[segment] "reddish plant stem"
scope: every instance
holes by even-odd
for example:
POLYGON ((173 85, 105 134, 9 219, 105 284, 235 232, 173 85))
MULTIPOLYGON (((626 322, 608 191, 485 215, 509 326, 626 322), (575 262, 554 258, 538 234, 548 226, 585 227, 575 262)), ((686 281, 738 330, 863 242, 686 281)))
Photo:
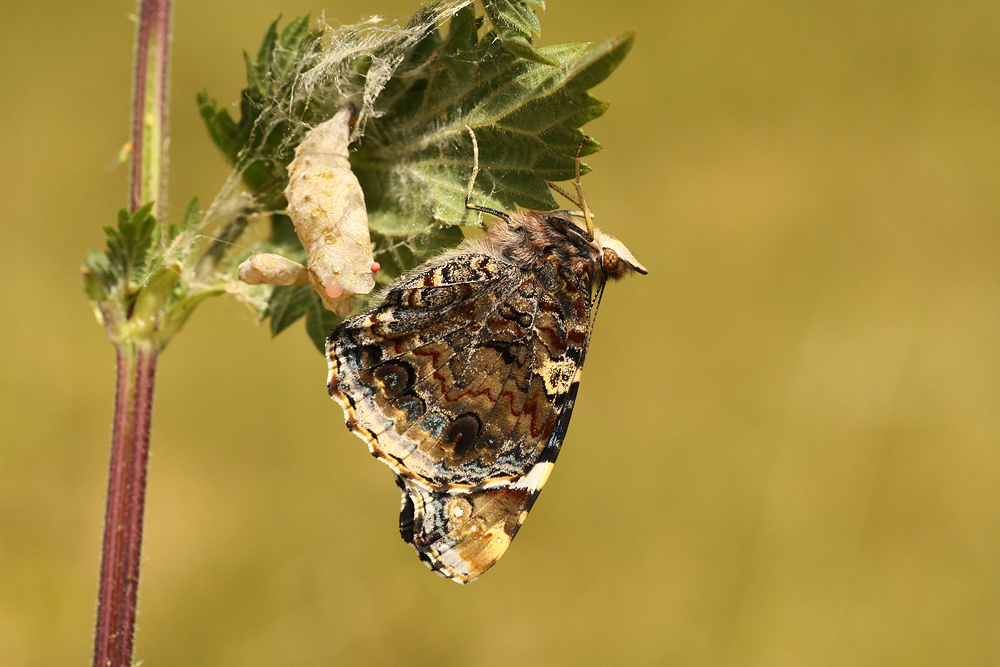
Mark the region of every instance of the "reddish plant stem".
MULTIPOLYGON (((123 303, 120 309, 101 309, 108 332, 115 344, 117 368, 116 398, 98 604, 93 667, 131 667, 136 613, 150 428, 155 372, 160 346, 148 340, 148 332, 122 336, 126 323, 118 316, 131 317, 131 307, 142 295, 130 299, 123 284, 123 303)), ((171 0, 140 0, 136 38, 134 91, 132 110, 132 145, 130 207, 133 212, 149 201, 156 201, 155 218, 162 220, 163 202, 164 140, 166 136, 171 0)))
POLYGON ((131 663, 137 596, 151 414, 155 373, 158 351, 153 346, 121 344, 116 348, 117 364, 117 379, 114 426, 112 443, 97 625, 93 667, 128 667, 131 663))
POLYGON ((132 113, 131 211, 135 211, 148 201, 156 201, 155 217, 160 221, 162 211, 163 143, 167 130, 167 110, 171 9, 171 0, 141 0, 136 39, 132 113))

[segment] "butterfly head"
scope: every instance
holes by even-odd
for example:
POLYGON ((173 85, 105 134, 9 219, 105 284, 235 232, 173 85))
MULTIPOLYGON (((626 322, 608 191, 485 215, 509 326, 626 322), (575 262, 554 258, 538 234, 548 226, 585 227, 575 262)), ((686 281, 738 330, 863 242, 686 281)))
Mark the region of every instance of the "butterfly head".
POLYGON ((600 229, 594 228, 594 242, 601 250, 601 267, 604 274, 607 278, 617 280, 625 277, 633 272, 645 275, 649 272, 634 256, 628 248, 612 235, 604 234, 600 229))

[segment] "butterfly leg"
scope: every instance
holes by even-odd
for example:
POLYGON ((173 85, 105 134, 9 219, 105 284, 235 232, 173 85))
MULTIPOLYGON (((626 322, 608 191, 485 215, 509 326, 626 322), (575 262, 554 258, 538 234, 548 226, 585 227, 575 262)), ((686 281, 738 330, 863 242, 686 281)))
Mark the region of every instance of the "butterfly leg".
POLYGON ((582 187, 581 178, 581 153, 584 146, 590 137, 584 134, 584 139, 578 147, 575 160, 575 185, 579 199, 579 203, 571 199, 573 203, 579 205, 582 210, 586 222, 588 235, 590 239, 594 239, 594 228, 592 216, 586 202, 582 187))
MULTIPOLYGON (((478 152, 478 144, 475 133, 469 125, 465 125, 472 139, 474 164, 473 169, 468 185, 465 200, 465 205, 466 209, 484 212, 499 218, 509 221, 509 216, 504 212, 491 208, 475 205, 470 203, 473 189, 476 178, 479 172, 478 152)), ((480 224, 485 228, 485 224, 480 224)))

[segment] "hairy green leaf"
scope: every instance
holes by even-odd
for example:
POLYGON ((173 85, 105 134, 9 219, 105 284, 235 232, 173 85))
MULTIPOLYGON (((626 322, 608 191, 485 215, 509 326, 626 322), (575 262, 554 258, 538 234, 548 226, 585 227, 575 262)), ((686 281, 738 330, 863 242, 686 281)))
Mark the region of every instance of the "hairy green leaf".
POLYGON ((420 264, 429 256, 433 256, 445 249, 453 247, 462 241, 464 235, 459 227, 451 226, 432 228, 414 236, 406 229, 392 229, 380 225, 372 227, 372 239, 377 249, 375 257, 382 267, 377 277, 382 283, 402 274, 420 264))
POLYGON ((180 225, 174 223, 170 223, 168 235, 170 240, 176 238, 182 231, 186 231, 195 228, 201 219, 199 200, 198 196, 194 196, 189 202, 180 225))
POLYGON ((306 321, 306 331, 313 343, 321 353, 325 353, 325 340, 330 331, 342 318, 324 308, 318 294, 310 286, 298 286, 286 287, 280 286, 274 288, 271 300, 269 301, 270 325, 272 336, 276 336, 296 321, 304 316, 306 321))
POLYGON ((312 290, 313 299, 309 304, 305 317, 305 326, 307 334, 319 352, 324 355, 326 354, 326 340, 332 329, 342 320, 339 316, 324 308, 318 295, 312 290))
POLYGON ((283 206, 281 191, 287 181, 286 168, 290 155, 286 141, 294 126, 293 119, 271 119, 262 117, 275 97, 288 96, 296 81, 294 71, 301 64, 297 61, 308 52, 321 35, 309 29, 309 15, 303 15, 291 21, 279 35, 276 21, 269 26, 255 59, 244 53, 248 84, 241 94, 239 122, 234 121, 226 108, 220 108, 204 91, 197 94, 199 110, 213 140, 231 164, 241 169, 244 181, 254 194, 263 199, 263 204, 274 209, 283 206))
MULTIPOLYGON (((496 32, 500 33, 513 30, 530 37, 539 35, 541 31, 541 25, 535 13, 528 7, 528 3, 521 0, 484 0, 483 4, 485 13, 494 27, 496 32)), ((544 9, 544 2, 536 3, 544 9)))
POLYGON ((473 194, 474 203, 506 211, 514 208, 551 209, 557 206, 546 183, 573 178, 576 150, 583 144, 582 154, 591 154, 600 147, 578 130, 583 124, 602 114, 608 106, 586 91, 612 73, 631 47, 633 35, 628 32, 588 49, 584 44, 563 44, 538 50, 557 65, 541 64, 495 47, 493 33, 478 37, 476 17, 469 6, 454 16, 447 36, 428 32, 423 41, 423 57, 399 66, 397 79, 391 80, 376 103, 376 114, 351 162, 363 187, 373 231, 386 227, 415 230, 426 228, 428 223, 474 225, 478 217, 464 208, 465 188, 473 166, 473 147, 465 126, 470 125, 477 134, 481 170, 473 194))
POLYGON ((125 208, 119 211, 117 228, 109 226, 103 227, 107 237, 106 249, 104 253, 91 253, 84 263, 84 270, 87 275, 87 290, 103 299, 117 289, 126 294, 129 290, 128 283, 140 280, 146 269, 146 261, 151 248, 159 241, 159 235, 155 218, 150 214, 154 203, 150 202, 131 214, 125 208))
MULTIPOLYGON (((521 0, 484 0, 483 4, 485 14, 493 28, 492 30, 500 44, 514 55, 539 63, 556 66, 556 62, 539 53, 532 45, 532 38, 540 34, 541 26, 536 14, 521 0)), ((544 8, 544 2, 535 3, 544 8)))
POLYGON ((309 301, 314 297, 319 298, 309 286, 278 286, 273 288, 272 296, 268 304, 268 312, 272 337, 276 336, 306 313, 309 301))

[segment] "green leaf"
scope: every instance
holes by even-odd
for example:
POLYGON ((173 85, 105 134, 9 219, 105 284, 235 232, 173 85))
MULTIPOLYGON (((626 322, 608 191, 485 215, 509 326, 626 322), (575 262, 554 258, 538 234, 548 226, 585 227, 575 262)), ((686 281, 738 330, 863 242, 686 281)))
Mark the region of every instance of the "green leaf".
POLYGON ((109 226, 103 227, 108 239, 103 261, 92 263, 91 270, 104 271, 109 289, 115 284, 124 285, 130 281, 139 278, 145 269, 145 261, 150 249, 156 240, 156 222, 151 213, 153 203, 151 201, 130 215, 126 208, 119 211, 117 229, 109 226))
MULTIPOLYGON (((536 51, 532 44, 532 38, 540 34, 541 26, 536 14, 521 0, 483 0, 484 11, 500 44, 514 55, 536 62, 553 66, 557 64, 536 51)), ((544 7, 544 3, 538 1, 538 5, 544 7)))
MULTIPOLYGON (((609 75, 629 51, 634 35, 628 32, 588 49, 585 44, 564 44, 533 50, 529 38, 541 28, 534 13, 523 0, 487 0, 483 5, 493 31, 479 36, 481 21, 470 4, 451 15, 447 34, 442 35, 428 18, 441 9, 434 4, 419 10, 398 39, 389 39, 375 49, 349 48, 368 40, 363 30, 346 30, 317 52, 319 33, 309 32, 307 15, 290 23, 279 35, 276 24, 270 25, 256 59, 248 59, 248 88, 243 91, 240 122, 236 122, 203 93, 198 95, 203 117, 217 145, 242 172, 261 209, 280 210, 286 205, 281 192, 287 182, 288 139, 303 131, 336 96, 371 104, 365 131, 350 161, 364 191, 370 218, 394 219, 387 226, 414 231, 442 225, 474 225, 479 218, 464 208, 465 185, 472 170, 472 144, 464 125, 469 124, 477 132, 482 170, 474 193, 475 203, 499 209, 556 207, 546 181, 572 179, 575 153, 586 137, 578 128, 604 113, 608 105, 586 92, 609 75), (375 88, 373 70, 377 62, 395 67, 381 89, 375 88), (325 62, 323 53, 354 53, 343 61, 325 62), (294 104, 291 95, 308 89, 308 95, 294 104), (506 40, 513 50, 496 46, 506 40), (269 102, 262 97, 265 90, 274 98, 269 102), (299 82, 307 74, 309 87, 299 82)), ((290 228, 283 220, 274 220, 275 234, 286 235, 290 228)), ((581 154, 588 155, 600 148, 596 141, 587 139, 581 154)))
POLYGON ((540 54, 532 45, 530 38, 518 32, 509 32, 499 37, 500 44, 514 55, 539 63, 553 66, 558 65, 558 63, 540 54))
POLYGON ((318 294, 310 286, 300 286, 286 287, 275 287, 269 305, 271 334, 276 336, 300 318, 305 316, 307 333, 314 344, 321 353, 325 353, 325 340, 329 333, 342 319, 331 311, 325 309, 318 294))
MULTIPOLYGON (((521 0, 484 0, 483 4, 485 13, 498 33, 504 33, 508 31, 516 31, 526 36, 530 37, 539 35, 541 31, 541 25, 535 13, 529 8, 527 3, 521 0)), ((544 7, 544 3, 539 1, 538 5, 544 7)))
MULTIPOLYGON (((309 14, 293 19, 279 34, 276 21, 269 26, 255 59, 244 53, 247 75, 247 86, 241 93, 239 122, 234 121, 227 108, 221 108, 204 91, 197 94, 199 110, 211 137, 230 163, 242 172, 244 182, 265 208, 282 209, 285 204, 281 191, 287 181, 285 169, 290 157, 288 138, 297 131, 291 119, 271 117, 264 113, 275 99, 290 96, 296 80, 292 72, 301 65, 299 61, 319 38, 320 33, 309 30, 309 14)), ((298 113, 307 112, 303 107, 298 113)))
POLYGON ((268 81, 272 85, 276 83, 280 85, 286 79, 303 47, 319 36, 311 31, 309 27, 310 18, 307 13, 291 20, 282 32, 275 48, 272 49, 270 54, 271 64, 267 69, 268 81))
POLYGON ((389 219, 381 221, 376 219, 374 224, 370 224, 372 239, 376 247, 375 258, 382 266, 376 278, 384 281, 400 275, 422 263, 427 257, 435 255, 441 251, 455 246, 463 240, 464 235, 459 227, 453 226, 433 228, 415 235, 409 230, 389 227, 385 224, 389 219))
POLYGON ((267 72, 267 64, 278 40, 277 25, 277 18, 269 27, 263 39, 256 59, 251 58, 249 54, 244 52, 247 74, 248 89, 260 95, 265 94, 265 84, 267 72))
POLYGON ((197 224, 201 221, 201 215, 199 201, 199 197, 195 196, 190 200, 186 209, 180 226, 173 224, 171 225, 170 238, 176 238, 179 233, 195 228, 197 224))
POLYGON ((89 299, 94 302, 100 302, 107 298, 117 282, 111 272, 106 253, 91 252, 86 257, 81 267, 85 291, 89 299))
POLYGON ((278 286, 273 288, 273 292, 268 304, 268 314, 270 322, 270 328, 272 336, 276 336, 297 320, 305 315, 308 309, 308 302, 314 298, 319 299, 318 295, 308 286, 278 286))
POLYGON ((105 226, 106 248, 103 253, 92 252, 85 259, 81 267, 85 291, 95 306, 113 299, 119 312, 126 313, 130 311, 150 269, 161 261, 161 255, 150 253, 159 244, 161 233, 151 212, 154 204, 150 202, 131 214, 125 209, 119 210, 117 227, 105 226))
POLYGON ((464 208, 464 197, 473 162, 472 142, 464 126, 469 125, 476 131, 481 169, 473 194, 473 203, 501 210, 512 210, 517 206, 533 209, 551 209, 557 206, 546 182, 572 179, 576 153, 582 142, 584 156, 600 148, 578 129, 604 112, 608 105, 586 92, 616 69, 632 45, 633 33, 625 33, 588 49, 584 44, 562 44, 538 50, 556 66, 538 63, 495 47, 492 33, 478 39, 472 8, 464 9, 453 19, 449 33, 423 61, 408 64, 410 76, 391 81, 376 104, 378 118, 371 123, 359 149, 352 157, 352 166, 364 189, 370 218, 395 218, 394 227, 415 229, 433 223, 475 225, 478 217, 464 208))
POLYGON ((316 298, 311 302, 306 312, 305 324, 307 335, 321 354, 326 354, 326 340, 332 329, 343 319, 324 308, 318 295, 313 291, 312 295, 316 298))

